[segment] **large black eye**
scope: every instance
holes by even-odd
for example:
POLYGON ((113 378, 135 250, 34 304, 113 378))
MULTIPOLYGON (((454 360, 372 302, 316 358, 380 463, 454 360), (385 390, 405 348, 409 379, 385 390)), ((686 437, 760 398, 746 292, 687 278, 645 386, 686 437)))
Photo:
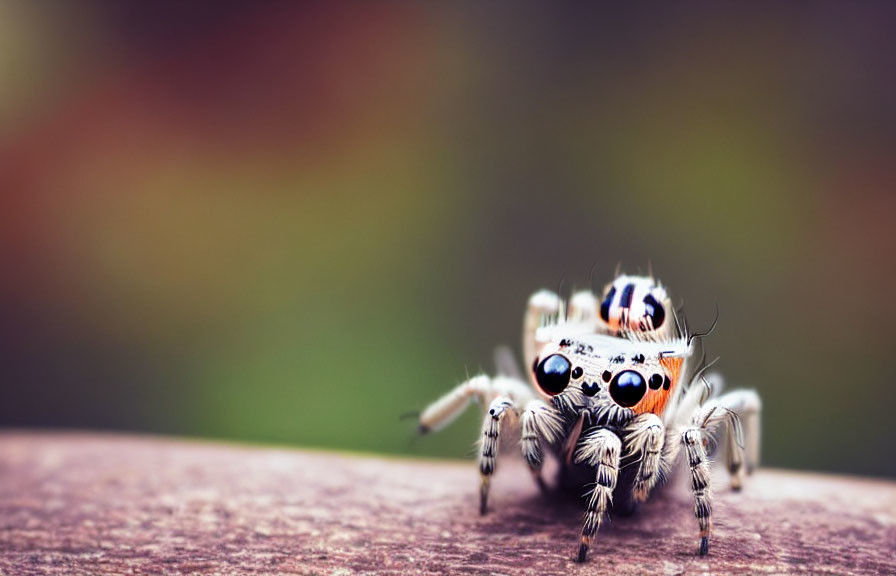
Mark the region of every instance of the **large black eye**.
POLYGON ((630 407, 635 405, 642 399, 645 394, 647 389, 647 385, 643 377, 638 373, 632 370, 628 370, 619 373, 613 379, 609 387, 610 394, 613 400, 622 407, 630 407))
POLYGON ((558 354, 553 354, 544 359, 537 367, 535 373, 535 377, 537 382, 544 392, 552 396, 561 393, 569 384, 571 368, 570 362, 564 357, 558 354))
POLYGON ((609 313, 612 302, 616 292, 616 289, 614 285, 607 294, 601 305, 600 312, 601 317, 605 322, 609 322, 609 313))
POLYGON ((648 294, 643 300, 645 307, 645 315, 651 318, 654 329, 658 329, 663 323, 665 318, 665 313, 663 305, 658 302, 652 295, 648 294))

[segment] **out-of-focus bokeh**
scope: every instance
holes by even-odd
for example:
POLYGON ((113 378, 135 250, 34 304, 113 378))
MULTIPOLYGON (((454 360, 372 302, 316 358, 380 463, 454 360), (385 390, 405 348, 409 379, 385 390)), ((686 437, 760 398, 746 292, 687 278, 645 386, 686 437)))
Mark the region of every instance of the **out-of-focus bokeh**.
POLYGON ((764 462, 769 465, 894 476, 894 362, 896 211, 896 11, 893 3, 670 4, 560 7, 551 4, 108 2, 21 2, 0 2, 0 425, 108 428, 382 452, 464 457, 479 434, 475 409, 441 434, 414 440, 413 422, 398 420, 477 371, 492 371, 492 350, 504 342, 518 350, 523 307, 535 289, 585 287, 593 265, 596 288, 610 280, 618 262, 630 273, 652 268, 687 309, 691 325, 708 327, 719 303, 721 321, 707 343, 731 386, 756 386, 764 400, 764 462))

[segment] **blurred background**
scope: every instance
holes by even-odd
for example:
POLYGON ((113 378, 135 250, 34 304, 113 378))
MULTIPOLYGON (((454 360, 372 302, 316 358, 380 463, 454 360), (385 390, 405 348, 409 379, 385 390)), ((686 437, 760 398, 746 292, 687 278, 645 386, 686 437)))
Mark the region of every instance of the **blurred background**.
POLYGON ((756 386, 764 400, 764 462, 768 465, 896 477, 893 344, 896 229, 895 9, 893 3, 690 3, 568 7, 535 4, 413 3, 30 2, 2 1, 0 19, 0 426, 131 430, 301 446, 453 457, 469 456, 481 416, 473 409, 443 433, 414 440, 413 422, 398 420, 476 372, 491 371, 494 346, 508 343, 518 352, 524 304, 535 289, 587 287, 592 266, 597 290, 611 279, 617 263, 632 274, 651 266, 699 328, 710 325, 718 301, 721 321, 707 343, 731 386, 756 386))

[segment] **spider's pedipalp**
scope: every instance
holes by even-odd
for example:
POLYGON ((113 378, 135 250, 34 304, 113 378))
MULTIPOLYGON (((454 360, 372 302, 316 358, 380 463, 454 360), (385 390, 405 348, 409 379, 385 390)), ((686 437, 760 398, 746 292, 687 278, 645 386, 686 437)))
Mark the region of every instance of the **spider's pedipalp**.
POLYGON ((541 468, 543 460, 542 440, 551 445, 556 444, 563 433, 563 423, 556 411, 549 405, 537 398, 527 403, 521 415, 521 451, 532 469, 541 468))
POLYGON ((660 466, 662 450, 665 440, 665 429, 660 418, 651 412, 636 417, 624 428, 625 455, 636 459, 638 467, 635 477, 632 494, 635 502, 644 502, 647 497, 662 475, 660 466))

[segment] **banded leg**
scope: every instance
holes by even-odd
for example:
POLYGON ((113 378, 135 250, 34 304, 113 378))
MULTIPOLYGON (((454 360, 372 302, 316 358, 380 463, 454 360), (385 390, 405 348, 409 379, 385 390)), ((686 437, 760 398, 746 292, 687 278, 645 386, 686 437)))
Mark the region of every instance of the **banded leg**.
POLYGON ((661 474, 660 465, 660 457, 665 440, 665 429, 660 418, 656 414, 646 413, 635 417, 626 427, 624 433, 626 440, 627 455, 639 458, 633 488, 633 498, 635 502, 642 502, 646 500, 648 495, 659 479, 661 474))
POLYGON ((480 453, 479 462, 481 482, 480 491, 480 514, 484 515, 487 510, 487 502, 491 476, 494 472, 496 467, 501 423, 507 413, 514 413, 515 409, 513 401, 507 397, 499 397, 492 402, 484 420, 482 437, 480 443, 480 453))
POLYGON ((537 483, 542 490, 547 489, 542 476, 543 454, 542 441, 546 441, 550 444, 555 444, 563 432, 562 422, 556 411, 543 401, 536 399, 527 403, 520 417, 521 427, 521 450, 537 483))
POLYGON ((584 437, 576 457, 576 462, 584 462, 596 468, 596 482, 587 504, 581 542, 577 557, 577 563, 585 561, 595 533, 597 532, 612 501, 612 494, 616 486, 620 459, 621 443, 620 438, 608 429, 597 429, 584 437))
POLYGON ((712 528, 711 515, 712 511, 710 485, 710 471, 704 446, 704 438, 705 430, 699 427, 693 427, 685 430, 682 434, 681 439, 686 452, 691 478, 691 482, 695 500, 695 512, 700 530, 700 542, 698 552, 700 556, 707 555, 712 528))

